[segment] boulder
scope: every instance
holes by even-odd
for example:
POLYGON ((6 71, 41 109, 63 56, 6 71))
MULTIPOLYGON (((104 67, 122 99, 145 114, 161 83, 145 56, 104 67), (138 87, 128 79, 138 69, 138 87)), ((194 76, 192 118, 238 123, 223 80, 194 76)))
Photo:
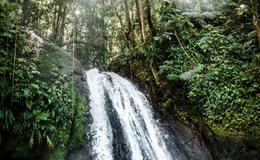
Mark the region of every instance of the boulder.
POLYGON ((51 78, 51 73, 53 68, 58 68, 59 72, 63 74, 66 74, 68 79, 72 79, 72 75, 78 77, 83 74, 82 73, 82 68, 80 62, 70 53, 64 50, 56 45, 52 42, 48 40, 42 38, 36 34, 32 31, 27 31, 27 36, 29 41, 30 40, 34 45, 34 51, 38 53, 38 57, 37 58, 39 62, 38 66, 43 78, 47 79, 51 78))

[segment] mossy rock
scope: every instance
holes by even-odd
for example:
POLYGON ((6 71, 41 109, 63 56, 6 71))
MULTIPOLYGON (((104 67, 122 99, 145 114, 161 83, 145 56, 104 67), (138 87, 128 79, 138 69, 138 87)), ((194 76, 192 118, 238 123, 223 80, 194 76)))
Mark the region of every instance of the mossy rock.
POLYGON ((75 75, 80 75, 82 74, 82 70, 80 62, 75 58, 73 58, 73 55, 63 50, 62 49, 51 42, 47 40, 44 40, 43 48, 41 48, 39 56, 39 69, 43 76, 43 78, 47 78, 45 79, 51 78, 50 76, 53 68, 58 68, 60 72, 60 73, 68 75, 70 77, 72 77, 73 73, 75 75), (73 68, 73 64, 74 62, 74 66, 73 68))

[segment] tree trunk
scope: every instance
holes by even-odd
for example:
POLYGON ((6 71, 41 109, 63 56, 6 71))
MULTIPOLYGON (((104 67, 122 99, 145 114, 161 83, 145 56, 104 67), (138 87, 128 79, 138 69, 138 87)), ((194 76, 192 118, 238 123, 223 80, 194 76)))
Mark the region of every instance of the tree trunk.
POLYGON ((154 78, 155 82, 158 87, 161 87, 160 79, 158 73, 158 72, 155 66, 153 65, 155 64, 150 64, 150 68, 154 78))
POLYGON ((127 39, 131 42, 129 43, 134 43, 134 35, 132 22, 130 17, 129 4, 128 0, 124 0, 125 11, 127 24, 128 28, 127 26, 128 30, 126 34, 127 39))
POLYGON ((139 19, 139 23, 141 34, 142 42, 145 42, 145 38, 144 27, 144 20, 143 16, 144 18, 143 13, 143 5, 142 0, 136 0, 137 14, 137 15, 139 19))
POLYGON ((257 34, 258 38, 258 42, 259 48, 260 50, 260 20, 258 20, 256 26, 257 34))
POLYGON ((55 39, 55 38, 57 35, 56 31, 57 25, 58 14, 57 11, 57 7, 55 4, 54 9, 54 14, 53 12, 54 16, 53 14, 52 29, 53 27, 52 32, 52 36, 51 34, 52 37, 50 38, 54 39, 55 39))
POLYGON ((60 26, 61 22, 60 24, 62 13, 62 6, 60 5, 58 5, 57 16, 54 29, 53 33, 54 37, 54 40, 58 41, 59 40, 60 32, 60 26))
POLYGON ((145 2, 146 6, 146 10, 147 22, 151 32, 151 35, 152 37, 156 35, 156 33, 155 29, 153 25, 152 19, 151 8, 151 0, 146 0, 145 2))
POLYGON ((251 0, 252 8, 253 6, 254 14, 253 23, 255 24, 257 33, 258 40, 259 50, 260 48, 260 4, 259 0, 251 0))
POLYGON ((64 43, 63 42, 63 38, 65 30, 65 22, 66 16, 67 6, 65 5, 63 9, 62 18, 59 30, 59 35, 58 39, 60 44, 64 43))
POLYGON ((24 0, 22 4, 22 17, 21 24, 25 26, 28 26, 31 20, 32 5, 32 1, 30 0, 24 0))
POLYGON ((52 36, 53 40, 54 40, 60 44, 62 44, 65 26, 66 13, 67 9, 66 0, 65 2, 57 4, 55 4, 56 6, 54 8, 54 12, 53 27, 52 36))
POLYGON ((131 38, 130 36, 129 38, 129 32, 125 33, 127 32, 125 31, 123 21, 121 15, 120 16, 117 12, 116 15, 119 21, 119 23, 121 27, 123 40, 125 41, 128 47, 130 47, 130 43, 132 43, 131 38))

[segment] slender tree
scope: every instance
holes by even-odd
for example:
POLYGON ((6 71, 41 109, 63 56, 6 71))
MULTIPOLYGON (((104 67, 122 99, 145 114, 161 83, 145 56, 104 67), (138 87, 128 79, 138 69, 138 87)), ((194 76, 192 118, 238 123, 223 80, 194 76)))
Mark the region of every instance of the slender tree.
POLYGON ((144 18, 143 8, 143 4, 142 0, 136 0, 137 16, 138 16, 140 29, 141 34, 142 42, 145 42, 145 33, 144 18))
POLYGON ((257 34, 259 47, 260 49, 260 4, 259 0, 251 0, 252 5, 253 7, 254 15, 253 20, 254 24, 256 27, 257 34))
POLYGON ((52 38, 60 44, 62 43, 62 38, 64 33, 65 25, 65 21, 67 14, 67 2, 69 1, 61 1, 59 0, 53 3, 55 4, 54 8, 54 12, 53 27, 53 33, 52 38))
POLYGON ((131 42, 129 43, 134 43, 134 36, 133 27, 130 15, 129 6, 129 2, 128 0, 124 0, 125 11, 127 26, 128 30, 126 34, 127 40, 131 42))
POLYGON ((155 36, 156 33, 152 20, 151 5, 151 1, 153 0, 145 0, 146 10, 145 9, 147 20, 148 25, 151 32, 151 35, 154 36, 155 36))
POLYGON ((22 25, 27 26, 28 26, 31 20, 32 14, 31 16, 32 12, 33 2, 30 0, 23 0, 22 5, 22 17, 21 21, 22 25))

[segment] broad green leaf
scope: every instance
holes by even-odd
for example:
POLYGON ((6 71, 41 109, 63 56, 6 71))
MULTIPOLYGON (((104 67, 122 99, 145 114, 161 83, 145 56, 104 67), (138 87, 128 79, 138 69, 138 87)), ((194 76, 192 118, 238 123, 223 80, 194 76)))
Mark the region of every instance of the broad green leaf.
POLYGON ((44 112, 41 112, 36 115, 36 120, 40 120, 44 121, 48 120, 49 114, 44 112))
POLYGON ((172 80, 173 80, 173 81, 178 79, 180 77, 178 75, 174 74, 169 74, 168 76, 167 74, 167 79, 172 80))
POLYGON ((33 131, 30 137, 29 144, 30 148, 32 148, 34 143, 34 131, 33 131))
POLYGON ((4 112, 0 111, 0 119, 3 119, 4 117, 4 112))
POLYGON ((160 40, 160 37, 154 37, 152 38, 156 41, 160 40))
POLYGON ((30 109, 31 109, 33 103, 32 100, 26 100, 26 107, 30 109))
POLYGON ((0 37, 8 37, 9 38, 13 36, 11 34, 7 32, 2 32, 4 33, 0 33, 0 37))
POLYGON ((37 89, 41 88, 39 86, 35 84, 31 84, 32 88, 37 89))
POLYGON ((54 146, 50 138, 48 137, 50 136, 45 137, 47 138, 47 144, 50 149, 53 149, 54 147, 54 146))
POLYGON ((204 66, 201 64, 200 64, 195 68, 193 69, 183 73, 179 76, 180 79, 185 80, 189 80, 193 79, 195 75, 203 70, 204 66))

